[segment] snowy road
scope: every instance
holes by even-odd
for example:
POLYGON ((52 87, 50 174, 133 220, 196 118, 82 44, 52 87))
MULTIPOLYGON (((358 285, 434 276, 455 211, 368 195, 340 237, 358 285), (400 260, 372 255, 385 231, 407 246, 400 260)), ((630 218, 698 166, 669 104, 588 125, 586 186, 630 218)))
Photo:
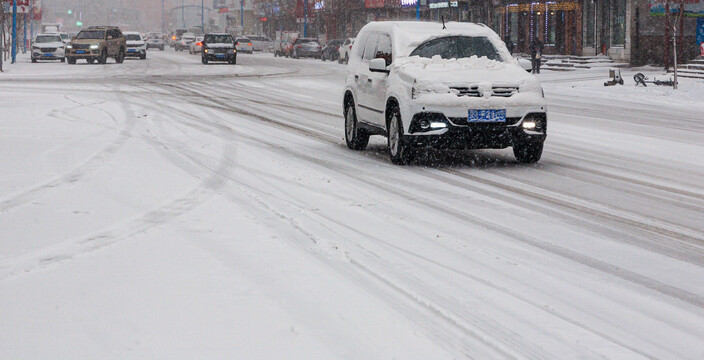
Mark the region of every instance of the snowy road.
POLYGON ((115 65, 17 64, 0 76, 0 334, 1 358, 149 358, 366 359, 525 358, 704 359, 704 104, 690 101, 704 95, 702 84, 682 83, 684 98, 638 88, 604 89, 603 71, 541 74, 549 107, 549 134, 542 161, 530 167, 516 163, 510 150, 433 153, 404 168, 389 163, 384 139, 373 139, 368 151, 354 152, 344 146, 341 107, 345 66, 311 60, 278 59, 268 55, 239 56, 239 65, 201 66, 198 57, 170 51, 149 53, 149 60, 115 65))

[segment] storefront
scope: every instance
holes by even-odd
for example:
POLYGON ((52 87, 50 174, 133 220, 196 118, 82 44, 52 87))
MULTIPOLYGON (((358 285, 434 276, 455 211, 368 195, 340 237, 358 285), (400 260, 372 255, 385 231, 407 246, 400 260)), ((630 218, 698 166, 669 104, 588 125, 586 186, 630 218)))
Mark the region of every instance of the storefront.
POLYGON ((628 48, 627 39, 629 11, 630 0, 584 0, 583 7, 583 55, 590 55, 607 54, 619 59, 625 59, 628 54, 628 48))
POLYGON ((514 44, 514 52, 528 53, 532 38, 539 38, 544 44, 544 54, 559 54, 582 55, 582 2, 575 0, 559 0, 547 1, 519 0, 504 5, 494 6, 493 28, 514 44))

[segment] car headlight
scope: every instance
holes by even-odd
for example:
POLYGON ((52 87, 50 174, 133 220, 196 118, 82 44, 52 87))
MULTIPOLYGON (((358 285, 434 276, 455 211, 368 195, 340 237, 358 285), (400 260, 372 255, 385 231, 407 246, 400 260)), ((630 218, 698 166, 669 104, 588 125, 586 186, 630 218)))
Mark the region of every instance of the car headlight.
POLYGON ((100 46, 96 44, 92 44, 90 47, 90 49, 97 50, 99 47, 100 46))
POLYGON ((66 44, 66 49, 72 49, 72 45, 68 44, 67 46, 66 44))

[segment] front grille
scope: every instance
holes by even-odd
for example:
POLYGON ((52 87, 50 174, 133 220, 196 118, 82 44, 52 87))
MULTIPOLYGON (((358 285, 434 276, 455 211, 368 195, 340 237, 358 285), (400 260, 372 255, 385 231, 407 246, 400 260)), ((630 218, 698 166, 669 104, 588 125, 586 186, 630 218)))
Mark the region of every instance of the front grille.
POLYGON ((56 51, 58 49, 54 48, 40 48, 41 52, 46 53, 52 53, 56 51))
POLYGON ((143 45, 128 44, 127 47, 130 48, 136 48, 141 46, 143 45))
MULTIPOLYGON (((478 86, 473 86, 469 87, 452 87, 451 89, 457 91, 457 96, 480 97, 482 96, 478 86)), ((518 87, 503 87, 497 86, 492 88, 492 96, 505 97, 510 97, 518 91, 518 87)))
MULTIPOLYGON (((521 117, 507 117, 506 122, 502 123, 472 123, 471 126, 473 127, 477 126, 486 127, 501 127, 514 125, 521 121, 521 117)), ((468 118, 453 117, 449 120, 454 124, 460 126, 469 126, 468 118)))
POLYGON ((83 50, 88 49, 90 48, 90 44, 77 44, 73 45, 73 48, 79 50, 83 50))

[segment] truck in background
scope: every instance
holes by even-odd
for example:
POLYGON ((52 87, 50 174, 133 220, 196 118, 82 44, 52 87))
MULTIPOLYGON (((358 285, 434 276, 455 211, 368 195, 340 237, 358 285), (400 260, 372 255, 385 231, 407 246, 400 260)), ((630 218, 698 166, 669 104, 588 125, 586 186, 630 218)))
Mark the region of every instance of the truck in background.
POLYGON ((276 37, 274 43, 274 52, 275 56, 284 56, 285 54, 286 45, 294 42, 299 36, 299 32, 295 31, 276 31, 276 37))

